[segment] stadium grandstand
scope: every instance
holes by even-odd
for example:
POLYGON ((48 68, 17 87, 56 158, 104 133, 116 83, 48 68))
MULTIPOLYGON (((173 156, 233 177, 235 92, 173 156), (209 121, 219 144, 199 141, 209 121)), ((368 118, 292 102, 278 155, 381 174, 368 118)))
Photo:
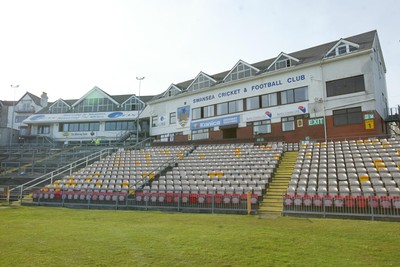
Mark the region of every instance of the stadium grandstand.
POLYGON ((385 77, 386 69, 377 32, 371 31, 291 53, 281 53, 273 58, 251 64, 240 59, 230 70, 211 75, 201 71, 194 79, 170 85, 167 90, 157 96, 111 95, 95 86, 79 99, 60 99, 49 103, 46 92, 40 97, 27 93, 18 101, 1 101, 1 153, 2 181, 10 182, 13 170, 17 171, 14 177, 24 176, 21 182, 4 187, 8 199, 17 198, 27 205, 43 205, 73 207, 158 210, 269 215, 338 216, 374 218, 400 218, 400 166, 399 107, 389 108, 385 77))

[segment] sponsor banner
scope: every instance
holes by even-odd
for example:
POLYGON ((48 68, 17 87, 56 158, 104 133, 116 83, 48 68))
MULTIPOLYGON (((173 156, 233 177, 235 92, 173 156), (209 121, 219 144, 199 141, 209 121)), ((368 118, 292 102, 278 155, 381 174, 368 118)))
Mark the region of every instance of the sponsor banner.
POLYGON ((123 120, 136 119, 138 115, 138 111, 116 111, 114 112, 103 112, 81 113, 74 113, 52 114, 37 114, 29 116, 24 122, 25 123, 33 124, 37 123, 56 122, 79 122, 86 121, 84 122, 91 121, 108 121, 123 120))
POLYGON ((238 124, 240 121, 240 117, 238 114, 237 116, 233 116, 222 118, 206 120, 193 122, 190 125, 191 130, 195 130, 207 128, 217 127, 227 125, 238 124))
POLYGON ((292 106, 294 105, 291 106, 279 107, 267 109, 262 109, 248 113, 244 114, 243 116, 244 122, 248 122, 255 121, 270 119, 283 117, 301 115, 305 114, 308 112, 306 107, 302 105, 292 106))

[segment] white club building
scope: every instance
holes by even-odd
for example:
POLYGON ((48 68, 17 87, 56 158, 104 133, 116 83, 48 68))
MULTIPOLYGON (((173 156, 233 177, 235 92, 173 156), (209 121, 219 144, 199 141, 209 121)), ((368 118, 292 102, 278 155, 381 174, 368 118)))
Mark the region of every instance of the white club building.
POLYGON ((73 100, 60 99, 22 121, 28 129, 28 136, 45 136, 59 142, 70 141, 88 141, 94 138, 99 138, 103 141, 123 140, 137 131, 137 120, 139 116, 141 137, 152 136, 159 142, 201 142, 230 140, 250 142, 268 142, 273 141, 296 142, 304 140, 314 140, 318 141, 381 136, 390 134, 388 120, 388 97, 385 78, 386 70, 377 32, 373 31, 345 38, 295 52, 283 52, 273 58, 252 64, 240 60, 231 68, 223 72, 211 75, 201 71, 194 79, 170 85, 166 91, 156 96, 138 97, 134 95, 112 96, 96 87, 79 99, 73 100))

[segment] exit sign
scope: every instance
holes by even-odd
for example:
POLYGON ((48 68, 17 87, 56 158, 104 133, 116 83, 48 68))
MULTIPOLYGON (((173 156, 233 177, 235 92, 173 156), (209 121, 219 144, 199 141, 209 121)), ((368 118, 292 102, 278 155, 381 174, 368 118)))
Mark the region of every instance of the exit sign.
POLYGON ((324 123, 324 119, 322 116, 321 118, 317 118, 311 119, 308 120, 308 126, 310 126, 323 125, 324 123))

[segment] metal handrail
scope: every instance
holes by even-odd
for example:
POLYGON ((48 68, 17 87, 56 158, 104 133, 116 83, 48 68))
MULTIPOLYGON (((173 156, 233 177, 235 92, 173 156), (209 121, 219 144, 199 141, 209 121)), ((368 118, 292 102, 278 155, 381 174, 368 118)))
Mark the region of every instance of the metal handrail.
POLYGON ((53 182, 53 178, 67 172, 70 174, 78 167, 82 166, 84 164, 87 166, 89 163, 99 158, 101 159, 105 154, 108 155, 113 152, 118 150, 118 148, 107 148, 102 150, 75 161, 67 165, 57 169, 51 172, 38 177, 21 185, 15 187, 9 190, 11 194, 11 192, 20 189, 20 200, 23 196, 23 192, 32 188, 44 182, 49 181, 53 182))

